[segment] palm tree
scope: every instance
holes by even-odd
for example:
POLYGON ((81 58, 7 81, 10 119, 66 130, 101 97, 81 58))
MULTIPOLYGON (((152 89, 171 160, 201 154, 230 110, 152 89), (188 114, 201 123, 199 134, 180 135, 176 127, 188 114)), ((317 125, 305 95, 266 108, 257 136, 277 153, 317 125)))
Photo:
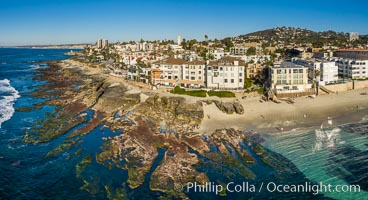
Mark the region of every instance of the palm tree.
POLYGON ((208 35, 206 34, 205 33, 204 37, 207 42, 208 39, 208 35))
POLYGON ((321 71, 320 70, 316 70, 315 73, 316 80, 319 82, 321 74, 321 71))

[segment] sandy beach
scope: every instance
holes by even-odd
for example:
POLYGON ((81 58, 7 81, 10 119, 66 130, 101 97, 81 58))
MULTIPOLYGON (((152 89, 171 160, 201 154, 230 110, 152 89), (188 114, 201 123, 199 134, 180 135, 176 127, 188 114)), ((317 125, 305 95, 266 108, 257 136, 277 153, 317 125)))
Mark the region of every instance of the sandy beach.
POLYGON ((329 126, 326 119, 332 118, 332 126, 360 121, 363 117, 368 116, 368 95, 361 95, 361 93, 367 92, 368 89, 353 90, 336 94, 324 95, 320 95, 315 98, 303 97, 297 98, 293 104, 289 104, 283 101, 279 104, 272 102, 260 102, 260 96, 253 97, 241 98, 242 94, 238 93, 236 98, 225 98, 213 97, 201 98, 184 95, 177 95, 166 92, 163 88, 155 91, 133 85, 121 78, 108 75, 102 73, 101 69, 89 67, 88 65, 71 60, 64 60, 64 67, 73 67, 77 66, 85 73, 98 75, 105 78, 113 84, 123 84, 129 88, 131 93, 139 93, 145 97, 157 94, 161 96, 177 96, 184 97, 188 103, 195 103, 196 101, 217 100, 227 102, 233 102, 237 101, 243 105, 245 111, 243 115, 235 114, 227 114, 219 110, 215 104, 208 104, 203 103, 204 115, 200 128, 195 132, 204 133, 210 133, 217 129, 228 128, 234 128, 244 130, 253 130, 263 133, 284 133, 294 129, 318 128, 323 124, 324 127, 329 126))
POLYGON ((314 99, 307 97, 302 97, 295 99, 295 104, 289 104, 285 102, 278 104, 271 102, 259 102, 260 97, 254 97, 244 100, 238 100, 243 105, 245 112, 242 116, 237 114, 229 115, 222 112, 213 104, 204 106, 204 113, 205 117, 202 123, 199 131, 208 132, 220 128, 234 128, 250 130, 255 130, 263 133, 286 132, 293 129, 302 129, 306 128, 319 127, 323 124, 324 127, 328 126, 327 121, 329 117, 332 118, 332 126, 359 121, 368 114, 368 95, 360 95, 367 90, 353 90, 337 94, 323 95, 318 96, 314 99))

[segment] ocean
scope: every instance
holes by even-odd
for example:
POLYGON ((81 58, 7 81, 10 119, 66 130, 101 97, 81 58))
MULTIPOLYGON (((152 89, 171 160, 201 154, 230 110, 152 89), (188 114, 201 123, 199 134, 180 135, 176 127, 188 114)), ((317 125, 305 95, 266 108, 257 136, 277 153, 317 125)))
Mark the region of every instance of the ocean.
MULTIPOLYGON (((126 182, 128 175, 126 171, 114 167, 110 170, 93 159, 81 174, 77 174, 76 165, 88 156, 101 152, 100 147, 103 143, 101 136, 112 136, 121 133, 112 133, 106 128, 99 126, 89 134, 83 137, 83 141, 78 148, 84 150, 76 156, 77 149, 73 149, 64 152, 55 157, 48 158, 44 157, 64 141, 61 137, 44 143, 26 143, 22 140, 25 134, 38 120, 42 120, 47 112, 52 112, 54 108, 50 106, 43 106, 38 109, 26 111, 19 109, 34 106, 46 99, 30 95, 46 82, 33 79, 38 69, 48 67, 45 61, 68 59, 64 53, 71 50, 65 49, 12 49, 0 48, 0 199, 106 199, 111 197, 106 191, 106 187, 116 192, 118 188, 123 188, 125 197, 129 199, 157 199, 162 193, 150 192, 148 182, 153 171, 163 158, 165 150, 161 149, 152 169, 146 177, 146 182, 140 187, 134 190, 128 188, 126 182)), ((286 183, 302 183, 307 180, 316 183, 321 182, 334 185, 346 185, 359 184, 362 192, 325 193, 321 196, 306 195, 304 199, 314 198, 319 199, 368 199, 368 123, 365 118, 354 124, 313 130, 297 131, 287 134, 263 134, 265 141, 261 144, 266 147, 271 155, 277 158, 292 170, 290 173, 282 173, 265 165, 257 155, 251 155, 257 158, 256 164, 252 165, 243 164, 257 174, 257 178, 251 182, 257 184, 263 181, 272 181, 286 183)), ((206 172, 211 181, 225 182, 234 180, 238 182, 247 181, 235 174, 236 170, 210 163, 207 159, 197 155, 203 164, 198 167, 198 171, 206 172)), ((284 195, 264 192, 260 194, 229 194, 225 197, 220 197, 213 194, 186 194, 193 199, 245 199, 252 198, 256 199, 275 198, 298 198, 300 194, 290 194, 284 195)), ((228 149, 232 154, 236 158, 236 153, 228 149)))

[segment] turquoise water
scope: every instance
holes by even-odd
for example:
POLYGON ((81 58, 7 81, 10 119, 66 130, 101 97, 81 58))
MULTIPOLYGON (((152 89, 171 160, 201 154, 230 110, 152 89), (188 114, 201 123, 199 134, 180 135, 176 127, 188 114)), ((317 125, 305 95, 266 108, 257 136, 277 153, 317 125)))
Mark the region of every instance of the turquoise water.
POLYGON ((337 199, 368 199, 368 135, 367 122, 359 123, 337 127, 300 132, 293 132, 286 134, 270 135, 266 136, 266 142, 263 144, 270 149, 281 154, 292 161, 301 172, 309 179, 315 182, 323 182, 324 184, 339 185, 345 185, 358 184, 361 188, 361 192, 324 193, 326 196, 337 199))

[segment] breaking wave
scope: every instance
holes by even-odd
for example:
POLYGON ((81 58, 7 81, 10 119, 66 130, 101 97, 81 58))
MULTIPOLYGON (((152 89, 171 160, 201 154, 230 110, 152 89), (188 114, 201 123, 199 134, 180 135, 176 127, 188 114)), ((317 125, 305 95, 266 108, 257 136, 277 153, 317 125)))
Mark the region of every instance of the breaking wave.
POLYGON ((10 85, 10 81, 7 79, 2 79, 4 80, 0 80, 0 129, 2 124, 2 123, 8 120, 12 117, 15 110, 13 106, 16 100, 16 99, 20 97, 19 93, 15 88, 10 85))
POLYGON ((341 131, 341 129, 339 128, 333 128, 332 130, 328 130, 320 129, 315 130, 315 144, 313 148, 313 152, 315 152, 321 150, 321 149, 326 147, 328 148, 332 148, 341 141, 339 135, 341 131))

